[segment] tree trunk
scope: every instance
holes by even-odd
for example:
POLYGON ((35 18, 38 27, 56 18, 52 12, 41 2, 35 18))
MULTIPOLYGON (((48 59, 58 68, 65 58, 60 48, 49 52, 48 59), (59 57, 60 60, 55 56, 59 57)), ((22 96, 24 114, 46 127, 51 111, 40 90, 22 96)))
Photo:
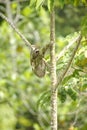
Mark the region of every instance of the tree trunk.
POLYGON ((55 89, 56 85, 56 64, 55 49, 55 13, 53 9, 50 16, 50 42, 51 46, 50 50, 51 64, 51 130, 57 130, 57 90, 55 89))

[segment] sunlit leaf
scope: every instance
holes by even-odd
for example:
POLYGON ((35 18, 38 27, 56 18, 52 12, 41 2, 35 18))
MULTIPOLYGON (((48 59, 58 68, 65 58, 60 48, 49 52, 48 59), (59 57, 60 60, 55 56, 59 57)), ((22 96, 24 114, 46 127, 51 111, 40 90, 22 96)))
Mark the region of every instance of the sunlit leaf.
POLYGON ((35 6, 36 2, 36 0, 30 0, 30 7, 35 6))
POLYGON ((83 0, 81 1, 85 4, 87 4, 87 0, 83 0))
POLYGON ((72 74, 70 75, 65 77, 62 83, 64 84, 69 81, 72 77, 73 75, 72 74))
POLYGON ((54 6, 54 0, 48 0, 48 7, 49 11, 53 11, 52 10, 54 6))
POLYGON ((36 9, 37 9, 42 5, 45 0, 36 0, 36 9))
POLYGON ((78 0, 74 0, 74 5, 77 6, 78 6, 80 1, 78 0))
POLYGON ((12 3, 11 7, 14 9, 18 8, 17 7, 17 3, 12 3))
POLYGON ((32 10, 32 9, 27 6, 27 7, 22 10, 23 15, 28 16, 31 14, 32 10))
POLYGON ((46 91, 42 93, 37 103, 37 107, 42 107, 47 104, 49 104, 50 98, 51 94, 50 96, 50 91, 46 91))

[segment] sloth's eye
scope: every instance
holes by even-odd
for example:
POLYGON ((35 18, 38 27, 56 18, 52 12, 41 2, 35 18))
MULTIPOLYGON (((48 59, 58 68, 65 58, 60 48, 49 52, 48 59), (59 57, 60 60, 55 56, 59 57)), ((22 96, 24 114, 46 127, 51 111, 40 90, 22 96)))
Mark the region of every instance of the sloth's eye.
POLYGON ((39 50, 34 51, 37 53, 39 53, 39 50))

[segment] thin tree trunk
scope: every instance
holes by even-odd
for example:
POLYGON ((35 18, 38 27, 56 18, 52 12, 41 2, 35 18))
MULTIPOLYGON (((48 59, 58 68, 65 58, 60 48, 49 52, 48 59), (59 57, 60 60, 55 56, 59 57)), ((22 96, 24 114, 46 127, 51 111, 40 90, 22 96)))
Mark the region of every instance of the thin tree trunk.
POLYGON ((50 16, 50 42, 51 46, 50 50, 51 64, 51 130, 57 130, 57 90, 55 89, 56 83, 56 64, 55 49, 55 13, 53 9, 50 16))

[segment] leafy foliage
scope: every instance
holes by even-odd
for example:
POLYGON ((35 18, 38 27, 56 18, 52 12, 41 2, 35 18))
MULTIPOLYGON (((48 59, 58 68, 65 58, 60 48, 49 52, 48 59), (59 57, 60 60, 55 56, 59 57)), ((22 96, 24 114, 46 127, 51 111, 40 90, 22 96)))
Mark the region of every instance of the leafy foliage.
POLYGON ((86 36, 87 36, 87 16, 85 16, 82 21, 81 26, 81 30, 83 35, 86 36))

